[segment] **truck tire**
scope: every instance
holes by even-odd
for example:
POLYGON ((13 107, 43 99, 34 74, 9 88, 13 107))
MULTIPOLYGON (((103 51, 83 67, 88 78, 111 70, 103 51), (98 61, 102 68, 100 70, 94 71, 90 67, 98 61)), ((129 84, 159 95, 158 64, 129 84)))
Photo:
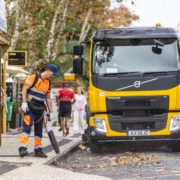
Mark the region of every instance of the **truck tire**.
POLYGON ((87 129, 84 130, 84 134, 82 136, 82 141, 85 143, 89 143, 89 139, 88 141, 89 137, 89 131, 87 126, 87 129))
POLYGON ((90 147, 91 153, 99 153, 101 150, 101 145, 97 142, 92 142, 94 143, 90 143, 90 147))
POLYGON ((89 104, 87 104, 86 109, 86 122, 88 126, 89 124, 89 118, 93 116, 93 115, 90 111, 89 104))
POLYGON ((171 142, 171 149, 175 152, 176 152, 180 151, 180 142, 171 142))

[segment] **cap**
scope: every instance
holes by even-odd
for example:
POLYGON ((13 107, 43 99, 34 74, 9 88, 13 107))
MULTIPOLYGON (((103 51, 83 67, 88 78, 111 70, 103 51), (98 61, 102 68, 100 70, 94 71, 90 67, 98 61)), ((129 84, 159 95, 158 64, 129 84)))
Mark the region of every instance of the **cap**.
POLYGON ((58 70, 57 66, 53 64, 49 64, 47 67, 47 69, 51 70, 50 71, 54 73, 54 75, 60 77, 59 73, 58 75, 58 70))
POLYGON ((64 87, 68 87, 69 85, 70 84, 63 83, 62 86, 64 87))

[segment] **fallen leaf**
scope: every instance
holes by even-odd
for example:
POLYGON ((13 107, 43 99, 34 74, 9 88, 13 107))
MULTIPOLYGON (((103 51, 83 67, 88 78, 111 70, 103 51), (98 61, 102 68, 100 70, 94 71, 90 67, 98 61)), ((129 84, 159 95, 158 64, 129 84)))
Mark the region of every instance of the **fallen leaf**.
POLYGON ((108 160, 110 158, 108 156, 104 156, 104 157, 99 160, 108 160))
POLYGON ((102 168, 106 167, 106 164, 101 164, 103 165, 99 165, 96 167, 102 168))
POLYGON ((78 146, 81 150, 85 150, 87 148, 81 144, 78 146))
POLYGON ((77 169, 77 166, 75 165, 72 166, 73 169, 77 169))
POLYGON ((92 168, 92 166, 88 164, 87 165, 86 167, 88 168, 92 168))
POLYGON ((88 159, 91 161, 94 159, 91 157, 88 159))
POLYGON ((159 172, 160 173, 164 172, 164 169, 160 169, 158 170, 159 172))
POLYGON ((115 162, 111 162, 111 167, 113 166, 117 166, 119 165, 115 162))
POLYGON ((134 156, 135 158, 139 158, 139 153, 135 153, 134 156))
POLYGON ((115 161, 116 159, 116 157, 111 157, 113 158, 109 158, 109 161, 115 161))

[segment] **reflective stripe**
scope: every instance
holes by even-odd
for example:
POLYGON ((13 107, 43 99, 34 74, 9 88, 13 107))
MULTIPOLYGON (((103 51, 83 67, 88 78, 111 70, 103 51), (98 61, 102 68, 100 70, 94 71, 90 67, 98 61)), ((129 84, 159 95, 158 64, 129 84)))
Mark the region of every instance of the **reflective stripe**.
MULTIPOLYGON (((32 80, 29 80, 33 77, 30 75, 28 75, 24 83, 25 84, 29 86, 30 86, 34 83, 33 82, 32 80)), ((35 80, 35 76, 32 78, 35 80)))
POLYGON ((35 139, 37 139, 41 140, 43 138, 37 137, 39 136, 34 136, 35 139))
MULTIPOLYGON (((44 99, 40 98, 39 98, 31 94, 32 95, 28 94, 29 95, 33 98, 35 98, 37 100, 44 102, 45 99, 43 98, 44 99)), ((26 100, 29 101, 31 100, 26 100)))
POLYGON ((46 96, 45 92, 43 95, 41 92, 35 91, 31 89, 30 89, 28 93, 28 95, 32 96, 36 99, 42 101, 44 101, 46 97, 46 96))
POLYGON ((24 136, 29 137, 29 134, 28 134, 24 132, 23 133, 22 131, 21 136, 24 135, 24 136))
POLYGON ((20 144, 19 148, 25 147, 26 149, 28 146, 29 145, 24 145, 20 144))
POLYGON ((27 84, 32 85, 33 83, 27 79, 26 82, 27 84))
POLYGON ((38 149, 43 147, 42 146, 35 146, 34 149, 38 149))
POLYGON ((42 94, 43 95, 47 94, 46 93, 40 90, 34 89, 36 88, 31 88, 31 91, 42 94))

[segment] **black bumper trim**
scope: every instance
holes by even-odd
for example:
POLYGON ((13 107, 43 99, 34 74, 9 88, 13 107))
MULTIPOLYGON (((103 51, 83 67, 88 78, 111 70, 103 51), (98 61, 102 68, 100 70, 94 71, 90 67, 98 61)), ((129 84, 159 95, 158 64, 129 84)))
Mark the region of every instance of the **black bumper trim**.
POLYGON ((174 139, 164 138, 160 138, 158 139, 120 139, 122 140, 118 139, 106 140, 98 140, 98 142, 149 142, 162 141, 160 142, 165 141, 180 141, 180 138, 174 139))
POLYGON ((152 136, 121 136, 106 136, 106 133, 104 133, 97 131, 95 127, 88 127, 89 135, 91 140, 95 140, 102 143, 105 142, 158 142, 159 141, 163 142, 180 141, 180 129, 176 131, 172 132, 171 133, 170 135, 166 135, 152 136), (95 132, 95 136, 92 136, 91 133, 93 131, 95 132))

